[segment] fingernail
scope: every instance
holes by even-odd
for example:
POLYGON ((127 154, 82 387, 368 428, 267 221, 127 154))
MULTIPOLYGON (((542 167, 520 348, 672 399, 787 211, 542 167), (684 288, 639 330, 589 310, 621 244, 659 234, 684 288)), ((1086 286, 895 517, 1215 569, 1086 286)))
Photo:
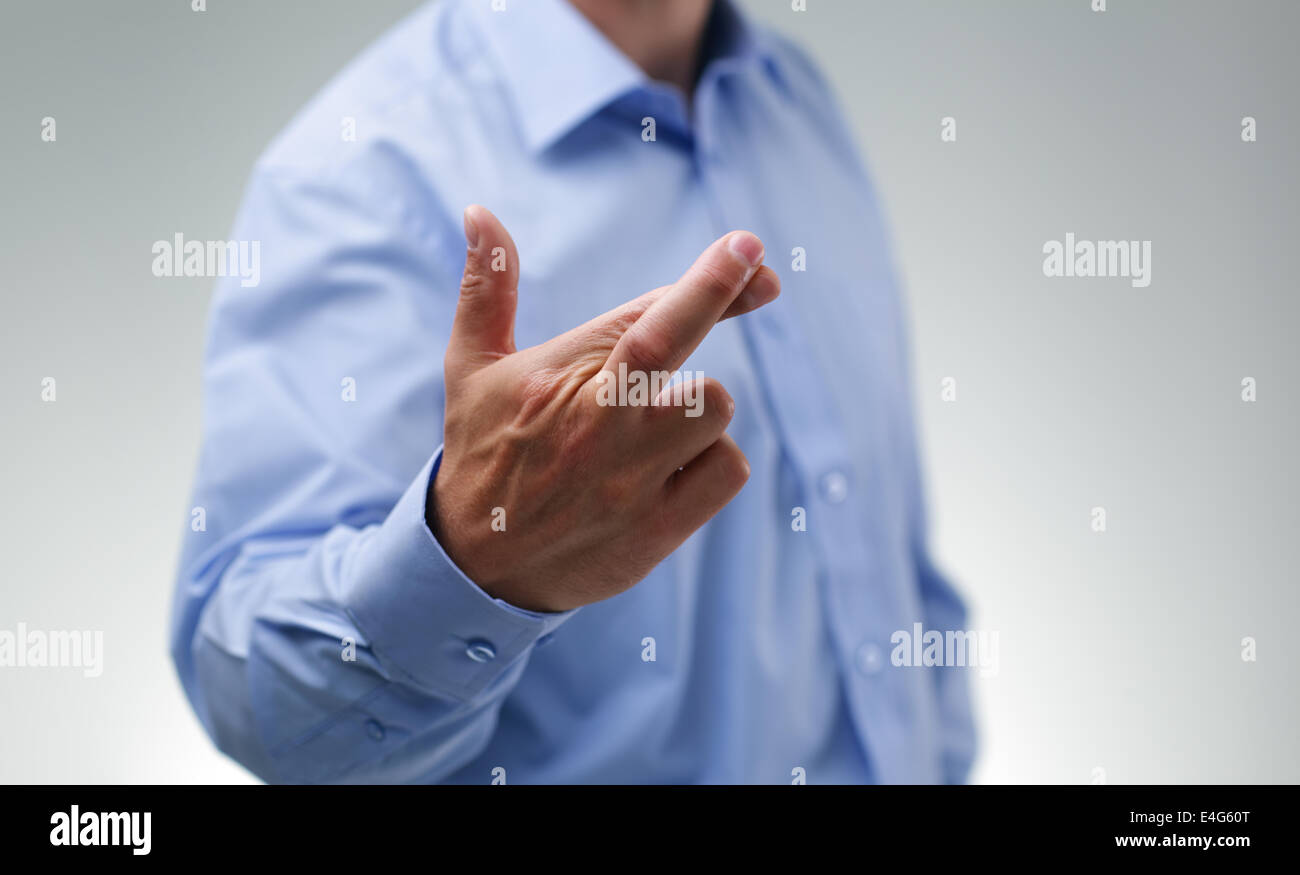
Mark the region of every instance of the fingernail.
POLYGON ((479 231, 477 226, 471 217, 469 208, 467 208, 464 213, 463 217, 464 231, 468 247, 472 249, 476 248, 479 236, 479 231))
POLYGON ((751 267, 757 266, 762 260, 764 253, 764 246, 756 236, 748 232, 737 232, 729 239, 729 248, 738 255, 751 267))

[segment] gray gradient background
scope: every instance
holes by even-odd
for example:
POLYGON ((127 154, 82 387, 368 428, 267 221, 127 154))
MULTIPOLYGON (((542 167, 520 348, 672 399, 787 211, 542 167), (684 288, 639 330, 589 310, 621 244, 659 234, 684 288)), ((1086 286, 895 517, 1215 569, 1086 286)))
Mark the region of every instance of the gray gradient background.
MULTIPOLYGON (((1087 783, 1101 766, 1109 782, 1300 782, 1297 742, 1297 512, 1296 281, 1299 3, 1112 0, 1106 14, 1091 13, 1088 0, 809 2, 809 12, 791 13, 787 0, 750 0, 748 7, 812 51, 836 86, 885 203, 913 315, 918 394, 938 555, 974 604, 974 626, 1001 632, 1000 674, 974 681, 983 743, 976 780, 1087 783), (1143 290, 1118 279, 1044 279, 1041 245, 1070 231, 1085 239, 1152 239, 1153 283, 1143 290), (940 143, 939 118, 957 117, 958 142, 940 143), (1241 116, 1258 118, 1259 142, 1240 142, 1241 116), (1109 532, 1089 530, 1092 506, 1108 508, 1109 532), (1258 379, 1259 401, 1239 400, 1241 377, 1258 379), (1258 639, 1258 662, 1240 660, 1241 637, 1258 639), (944 376, 958 379, 958 401, 939 399, 944 376)), ((90 680, 73 670, 0 668, 0 782, 251 781, 210 745, 184 700, 165 649, 171 585, 198 443, 200 354, 211 280, 152 278, 150 244, 161 238, 225 239, 253 159, 299 107, 354 54, 416 4, 415 0, 209 0, 209 12, 193 14, 187 1, 7 3, 0 35, 0 281, 4 285, 0 332, 0 627, 104 630, 105 674, 90 680), (40 141, 40 118, 57 118, 58 142, 40 141), (58 402, 39 400, 44 376, 58 378, 58 402)))

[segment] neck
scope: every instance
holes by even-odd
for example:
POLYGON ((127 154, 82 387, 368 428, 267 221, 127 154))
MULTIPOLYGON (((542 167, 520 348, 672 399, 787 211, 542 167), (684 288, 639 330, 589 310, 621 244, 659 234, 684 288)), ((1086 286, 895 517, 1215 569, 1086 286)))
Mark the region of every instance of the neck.
POLYGON ((591 23, 650 77, 673 85, 689 96, 693 90, 702 42, 713 0, 569 0, 591 23))

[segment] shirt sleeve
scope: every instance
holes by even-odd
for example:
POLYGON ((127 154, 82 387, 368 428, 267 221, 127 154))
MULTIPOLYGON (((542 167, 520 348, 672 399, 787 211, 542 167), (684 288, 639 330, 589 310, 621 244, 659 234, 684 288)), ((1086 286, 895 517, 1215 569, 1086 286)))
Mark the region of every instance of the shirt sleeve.
POLYGON ((364 151, 336 167, 309 174, 259 167, 245 195, 232 242, 257 243, 258 270, 217 282, 204 360, 202 446, 173 605, 172 652, 183 686, 205 728, 221 749, 268 782, 428 782, 448 776, 481 751, 491 737, 502 701, 521 677, 532 648, 574 612, 540 615, 492 598, 459 571, 424 522, 427 496, 441 458, 442 362, 463 260, 463 244, 434 197, 402 160, 364 151))

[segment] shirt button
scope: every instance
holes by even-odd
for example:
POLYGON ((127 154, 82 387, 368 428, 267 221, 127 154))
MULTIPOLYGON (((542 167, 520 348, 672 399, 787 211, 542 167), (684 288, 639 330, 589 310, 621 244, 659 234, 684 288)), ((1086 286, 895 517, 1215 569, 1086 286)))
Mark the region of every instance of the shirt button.
POLYGON ((487 641, 480 639, 476 639, 468 643, 466 650, 466 655, 475 662, 484 663, 491 661, 496 658, 496 652, 493 646, 487 641))
POLYGON ((856 664, 859 671, 865 675, 874 675, 879 673, 884 666, 884 654, 880 647, 873 642, 867 642, 859 647, 856 654, 856 664))
POLYGON ((848 479, 844 473, 838 470, 834 470, 823 476, 821 483, 821 492, 826 501, 833 504, 842 503, 848 495, 849 487, 848 479))
POLYGON ((384 727, 378 721, 371 719, 366 722, 366 733, 368 737, 377 742, 383 740, 386 734, 384 727))

